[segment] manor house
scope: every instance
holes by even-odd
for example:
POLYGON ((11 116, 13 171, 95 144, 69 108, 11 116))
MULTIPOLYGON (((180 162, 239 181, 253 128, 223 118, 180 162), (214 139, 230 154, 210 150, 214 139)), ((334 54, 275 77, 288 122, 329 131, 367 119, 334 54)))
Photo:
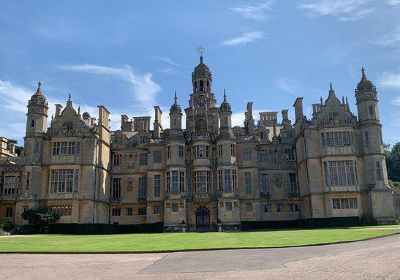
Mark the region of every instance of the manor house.
POLYGON ((394 220, 393 196, 389 188, 383 147, 382 130, 378 107, 377 91, 373 83, 367 79, 364 68, 355 90, 358 116, 351 112, 347 98, 338 99, 331 84, 327 97, 312 105, 313 113, 309 119, 303 112, 302 97, 297 98, 294 103, 295 119, 289 120, 287 109, 277 112, 260 112, 256 123, 252 103, 248 102, 242 126, 232 126, 232 110, 225 92, 219 105, 212 90, 213 80, 212 73, 201 57, 192 74, 192 92, 189 96, 188 106, 182 108, 176 95, 168 113, 170 121, 168 130, 161 123, 162 109, 154 105, 155 115, 153 121, 150 116, 121 117, 121 128, 116 131, 110 131, 109 121, 110 113, 104 106, 99 106, 96 118, 75 108, 70 96, 65 107, 56 103, 55 114, 48 123, 48 103, 40 84, 28 103, 23 155, 18 157, 6 138, 1 138, 0 169, 1 180, 0 215, 8 217, 18 225, 25 223, 21 218, 21 212, 38 205, 47 206, 61 215, 60 223, 104 223, 137 224, 163 222, 166 230, 180 228, 184 223, 194 230, 206 230, 218 223, 224 228, 237 228, 242 221, 268 221, 357 216, 371 214, 382 223, 394 220), (186 114, 186 125, 183 129, 183 114, 186 114))

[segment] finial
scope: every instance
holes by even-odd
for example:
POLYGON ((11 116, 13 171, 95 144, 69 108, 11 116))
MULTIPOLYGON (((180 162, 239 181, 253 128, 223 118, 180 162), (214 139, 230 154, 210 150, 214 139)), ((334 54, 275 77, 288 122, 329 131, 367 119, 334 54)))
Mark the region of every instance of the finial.
POLYGON ((224 99, 224 102, 226 102, 226 90, 224 88, 224 97, 223 95, 224 99))
POLYGON ((323 99, 321 95, 320 100, 320 104, 323 105, 323 99))
POLYGON ((71 101, 71 94, 69 92, 69 96, 68 101, 71 101))
POLYGON ((39 80, 38 84, 37 93, 41 93, 41 90, 42 84, 39 80))
POLYGON ((345 104, 345 99, 343 95, 342 96, 342 104, 345 104))
POLYGON ((362 78, 365 79, 366 77, 365 73, 365 69, 363 65, 361 70, 362 74, 362 78))
POLYGON ((346 95, 346 103, 348 106, 348 99, 346 95))
POLYGON ((177 92, 175 89, 174 101, 175 99, 175 104, 177 104, 177 92))
POLYGON ((333 91, 333 87, 331 82, 330 85, 330 91, 333 91))
POLYGON ((78 106, 78 115, 80 115, 80 106, 78 106))
POLYGON ((200 47, 197 48, 197 49, 200 54, 200 63, 203 63, 203 56, 204 48, 200 46, 200 47))

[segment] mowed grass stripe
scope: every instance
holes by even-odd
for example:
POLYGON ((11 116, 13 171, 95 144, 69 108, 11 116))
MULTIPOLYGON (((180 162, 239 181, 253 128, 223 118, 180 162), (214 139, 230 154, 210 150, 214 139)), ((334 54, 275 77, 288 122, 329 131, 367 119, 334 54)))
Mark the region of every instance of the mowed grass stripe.
POLYGON ((247 248, 274 247, 279 247, 311 245, 363 240, 396 233, 400 233, 400 229, 386 230, 381 230, 377 229, 371 230, 359 228, 337 228, 333 229, 311 229, 275 230, 243 232, 227 233, 229 232, 185 233, 143 234, 90 235, 34 235, 31 237, 26 237, 0 238, 0 252, 116 252, 141 252, 206 249, 247 248))

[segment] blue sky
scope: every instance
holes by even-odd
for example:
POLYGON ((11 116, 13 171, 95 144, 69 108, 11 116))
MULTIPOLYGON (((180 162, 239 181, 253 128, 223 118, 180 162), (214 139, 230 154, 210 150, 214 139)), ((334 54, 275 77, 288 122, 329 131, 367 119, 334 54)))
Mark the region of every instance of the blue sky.
POLYGON ((75 105, 96 115, 96 105, 104 105, 112 112, 112 130, 119 129, 120 114, 126 114, 130 117, 152 114, 152 105, 159 105, 164 110, 163 126, 168 127, 167 116, 176 89, 181 106, 186 107, 191 88, 191 73, 199 60, 197 46, 205 47, 204 60, 213 73, 213 90, 220 104, 224 88, 234 111, 233 120, 235 125, 242 125, 246 103, 253 100, 255 111, 289 109, 293 119, 293 102, 298 95, 304 97, 305 113, 310 116, 312 103, 318 102, 320 96, 327 97, 331 81, 338 96, 348 96, 352 111, 356 113, 354 90, 361 76, 360 68, 364 65, 367 75, 377 86, 381 117, 384 128, 384 141, 392 144, 400 140, 400 0, 305 0, 243 1, 69 1, 1 1, 0 6, 0 109, 3 113, 0 119, 0 135, 20 140, 24 137, 27 100, 35 92, 39 79, 43 84, 43 91, 51 105, 50 116, 54 111, 54 103, 65 104, 70 92, 75 105))

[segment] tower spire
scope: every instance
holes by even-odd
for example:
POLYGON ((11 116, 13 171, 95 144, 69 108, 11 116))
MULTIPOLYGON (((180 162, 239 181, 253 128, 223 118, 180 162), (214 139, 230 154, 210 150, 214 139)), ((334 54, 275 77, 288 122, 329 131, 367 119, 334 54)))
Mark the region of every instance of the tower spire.
POLYGON ((39 80, 38 85, 38 86, 36 94, 42 94, 41 90, 42 84, 39 80))
POLYGON ((175 104, 177 104, 177 90, 175 90, 174 101, 175 104))

